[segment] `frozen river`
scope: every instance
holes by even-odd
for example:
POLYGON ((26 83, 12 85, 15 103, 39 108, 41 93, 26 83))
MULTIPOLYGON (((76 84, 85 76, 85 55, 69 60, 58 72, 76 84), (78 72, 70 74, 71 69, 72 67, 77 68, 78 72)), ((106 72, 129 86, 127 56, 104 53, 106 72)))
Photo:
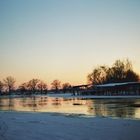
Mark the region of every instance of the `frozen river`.
POLYGON ((16 98, 12 97, 4 97, 0 98, 0 110, 9 111, 15 111, 34 112, 44 112, 57 113, 61 113, 71 115, 82 115, 86 117, 98 117, 96 116, 104 117, 123 118, 136 119, 140 119, 140 99, 88 99, 68 98, 57 97, 39 96, 31 96, 29 97, 20 97, 16 98))

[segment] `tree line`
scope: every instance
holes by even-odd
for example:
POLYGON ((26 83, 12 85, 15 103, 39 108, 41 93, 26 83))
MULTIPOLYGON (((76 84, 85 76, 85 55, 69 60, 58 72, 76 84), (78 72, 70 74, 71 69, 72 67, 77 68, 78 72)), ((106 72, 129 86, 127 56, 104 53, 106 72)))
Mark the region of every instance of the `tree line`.
MULTIPOLYGON (((36 93, 47 94, 48 88, 47 84, 43 81, 39 79, 34 79, 27 81, 29 82, 22 83, 22 84, 18 86, 19 87, 15 89, 15 85, 16 79, 11 76, 6 77, 3 81, 4 82, 0 81, 0 94, 6 93, 10 94, 14 92, 18 92, 22 94, 34 94, 36 93)), ((61 85, 61 82, 58 80, 54 80, 51 84, 51 91, 56 92, 58 92, 61 88, 61 92, 62 91, 65 93, 69 91, 71 86, 70 83, 65 83, 61 85)))
POLYGON ((132 65, 132 63, 127 59, 123 60, 116 60, 112 66, 111 67, 104 65, 99 66, 94 69, 93 70, 89 75, 88 73, 87 80, 88 78, 88 83, 94 85, 102 84, 113 83, 131 82, 136 82, 140 80, 140 76, 135 72, 134 71, 132 65))
MULTIPOLYGON (((111 67, 104 65, 99 66, 94 69, 93 70, 87 77, 88 81, 88 84, 94 85, 110 83, 131 82, 136 82, 140 80, 140 76, 133 70, 132 63, 127 59, 125 60, 116 60, 112 66, 111 67)), ((13 77, 9 76, 2 81, 0 81, 0 94, 1 94, 5 91, 10 94, 14 91, 14 92, 17 91, 22 94, 23 93, 33 94, 37 92, 42 94, 44 93, 46 94, 48 90, 48 88, 47 84, 43 81, 39 79, 34 79, 27 81, 29 82, 22 83, 15 91, 15 84, 16 80, 13 77)), ((51 91, 56 92, 61 91, 65 93, 67 92, 71 92, 72 91, 71 84, 67 82, 68 83, 60 84, 62 83, 58 80, 54 80, 51 84, 51 91)))

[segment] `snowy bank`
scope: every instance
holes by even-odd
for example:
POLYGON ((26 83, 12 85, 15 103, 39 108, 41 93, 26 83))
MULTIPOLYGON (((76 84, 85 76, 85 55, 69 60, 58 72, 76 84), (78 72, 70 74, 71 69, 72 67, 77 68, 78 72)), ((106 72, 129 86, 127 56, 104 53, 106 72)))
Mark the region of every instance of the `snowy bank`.
POLYGON ((117 119, 105 118, 87 118, 75 116, 69 115, 71 116, 66 116, 62 115, 45 113, 34 113, 12 112, 0 112, 0 140, 132 140, 136 140, 140 138, 140 132, 139 134, 140 126, 140 120, 117 119))
POLYGON ((132 96, 128 95, 114 96, 105 96, 101 95, 103 96, 91 95, 73 95, 72 93, 62 94, 64 93, 60 93, 58 94, 47 94, 48 97, 53 97, 60 98, 58 97, 63 98, 75 98, 90 99, 140 99, 140 95, 130 95, 132 96))

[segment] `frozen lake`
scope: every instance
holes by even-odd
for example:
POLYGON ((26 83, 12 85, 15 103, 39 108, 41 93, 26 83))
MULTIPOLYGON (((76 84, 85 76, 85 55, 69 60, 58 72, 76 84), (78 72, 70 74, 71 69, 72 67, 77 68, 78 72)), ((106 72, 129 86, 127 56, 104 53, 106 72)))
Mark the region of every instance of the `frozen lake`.
POLYGON ((44 112, 57 113, 61 113, 71 115, 82 115, 86 117, 94 117, 98 116, 103 117, 116 117, 123 118, 136 119, 140 119, 140 99, 88 99, 68 98, 57 97, 39 96, 31 96, 29 97, 4 97, 0 98, 0 110, 9 111, 15 111, 34 112, 44 112))

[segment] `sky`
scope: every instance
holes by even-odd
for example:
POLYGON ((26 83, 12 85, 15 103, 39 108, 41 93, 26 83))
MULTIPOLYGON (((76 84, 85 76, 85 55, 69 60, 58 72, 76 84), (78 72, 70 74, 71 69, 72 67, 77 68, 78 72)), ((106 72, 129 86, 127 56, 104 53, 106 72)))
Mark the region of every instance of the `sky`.
POLYGON ((87 74, 91 72, 96 67, 100 65, 112 65, 116 59, 122 59, 129 58, 132 62, 135 71, 140 74, 140 0, 0 0, 0 80, 1 80, 8 76, 14 76, 18 84, 26 82, 33 78, 38 78, 43 80, 49 84, 55 79, 59 79, 62 83, 69 82, 73 85, 84 84, 87 82, 87 74))

